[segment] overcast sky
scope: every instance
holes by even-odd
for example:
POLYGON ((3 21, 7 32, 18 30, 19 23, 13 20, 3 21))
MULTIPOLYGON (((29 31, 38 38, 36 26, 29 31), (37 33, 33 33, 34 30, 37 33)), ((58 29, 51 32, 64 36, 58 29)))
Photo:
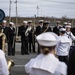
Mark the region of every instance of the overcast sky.
MULTIPOLYGON (((18 16, 23 17, 31 17, 35 15, 37 15, 37 5, 39 9, 38 10, 38 16, 40 16, 47 17, 45 16, 49 17, 53 16, 54 17, 60 17, 65 16, 69 18, 75 18, 75 0, 18 0, 16 1, 18 1, 17 9, 18 7, 17 11, 18 9, 18 16)), ((5 12, 6 16, 9 16, 9 0, 0 0, 0 9, 3 9, 5 12)), ((11 16, 16 16, 16 8, 15 10, 16 6, 16 5, 15 1, 17 0, 15 0, 11 0, 12 2, 11 6, 12 4, 11 9, 11 16)))

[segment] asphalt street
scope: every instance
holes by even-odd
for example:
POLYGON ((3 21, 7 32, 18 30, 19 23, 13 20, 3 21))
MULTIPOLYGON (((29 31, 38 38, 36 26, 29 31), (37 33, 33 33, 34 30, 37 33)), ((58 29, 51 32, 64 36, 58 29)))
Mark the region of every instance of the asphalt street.
MULTIPOLYGON (((36 57, 37 55, 37 53, 32 53, 28 55, 21 55, 21 43, 16 43, 16 51, 15 56, 10 56, 6 55, 6 58, 11 59, 13 60, 15 64, 11 69, 11 75, 29 75, 27 74, 26 73, 24 67, 25 64, 32 58, 36 57)), ((37 51, 37 47, 36 45, 36 49, 37 51)))

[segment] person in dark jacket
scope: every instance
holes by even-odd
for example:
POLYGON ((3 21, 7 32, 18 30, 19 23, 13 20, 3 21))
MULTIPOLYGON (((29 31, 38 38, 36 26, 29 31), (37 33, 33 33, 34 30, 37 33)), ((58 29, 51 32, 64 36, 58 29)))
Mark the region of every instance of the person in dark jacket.
POLYGON ((60 21, 58 21, 57 20, 56 25, 53 29, 53 32, 57 34, 58 36, 59 34, 59 29, 61 28, 60 21))
POLYGON ((14 23, 12 22, 9 23, 8 32, 8 41, 7 39, 8 43, 8 55, 10 56, 11 55, 15 55, 15 37, 16 33, 15 32, 15 28, 13 27, 14 23))
POLYGON ((36 28, 36 33, 35 31, 36 36, 44 32, 46 28, 47 27, 43 25, 44 21, 42 19, 41 21, 40 19, 39 24, 36 28))
POLYGON ((8 35, 7 37, 8 31, 7 22, 8 21, 4 20, 2 22, 2 32, 5 34, 6 38, 6 42, 8 37, 8 35))
POLYGON ((49 21, 45 21, 44 24, 45 27, 46 25, 46 30, 43 32, 51 32, 52 31, 50 26, 50 22, 49 21))
MULTIPOLYGON (((43 20, 39 20, 39 24, 36 28, 35 35, 36 33, 36 37, 37 36, 42 33, 44 33, 47 28, 45 28, 47 27, 43 25, 44 21, 43 20)), ((39 48, 40 48, 38 43, 38 54, 40 53, 40 49, 39 48)))
POLYGON ((19 27, 19 33, 18 31, 19 35, 20 37, 21 35, 21 55, 27 54, 28 55, 29 55, 28 46, 28 41, 29 39, 28 34, 29 36, 28 31, 29 33, 28 28, 28 22, 27 21, 23 21, 23 25, 19 27))
POLYGON ((28 23, 28 27, 31 28, 29 32, 29 36, 28 34, 29 38, 29 50, 31 54, 31 52, 35 53, 35 37, 33 31, 34 33, 34 29, 32 24, 32 20, 29 20, 28 23))

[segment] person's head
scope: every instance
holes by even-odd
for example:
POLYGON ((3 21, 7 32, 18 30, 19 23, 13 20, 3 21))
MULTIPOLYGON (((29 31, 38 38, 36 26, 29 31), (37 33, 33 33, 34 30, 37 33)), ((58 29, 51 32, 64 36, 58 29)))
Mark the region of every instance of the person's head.
POLYGON ((60 24, 60 21, 56 21, 57 26, 61 25, 60 24))
POLYGON ((56 39, 57 35, 51 32, 45 32, 47 33, 43 33, 37 36, 36 38, 39 44, 41 49, 42 49, 42 53, 45 55, 50 54, 48 53, 53 53, 55 49, 56 43, 57 45, 57 40, 56 39))
POLYGON ((23 21, 23 25, 26 26, 28 25, 28 22, 27 21, 23 21))
POLYGON ((32 28, 32 20, 28 20, 27 23, 28 21, 28 26, 31 26, 32 28))
POLYGON ((66 31, 68 31, 68 33, 71 29, 71 25, 66 25, 66 31))
POLYGON ((2 26, 6 26, 7 22, 8 21, 4 20, 2 22, 2 26))
POLYGON ((39 25, 43 25, 44 20, 43 22, 43 20, 39 20, 39 25))
POLYGON ((10 27, 13 27, 14 25, 13 21, 12 23, 11 21, 9 24, 10 27))
POLYGON ((50 23, 50 21, 45 21, 44 24, 47 28, 48 27, 50 23))
POLYGON ((66 29, 65 28, 61 28, 59 29, 60 35, 64 35, 66 31, 66 29))

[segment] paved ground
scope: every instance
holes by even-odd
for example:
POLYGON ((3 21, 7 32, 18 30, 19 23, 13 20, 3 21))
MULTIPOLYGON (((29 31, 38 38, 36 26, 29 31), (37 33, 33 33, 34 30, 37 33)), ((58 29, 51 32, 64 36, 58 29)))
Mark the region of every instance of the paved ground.
POLYGON ((31 58, 36 57, 37 53, 33 54, 35 53, 31 53, 30 55, 21 55, 20 49, 21 45, 20 43, 16 43, 16 51, 15 56, 7 56, 8 59, 12 59, 13 60, 15 64, 13 68, 12 66, 11 73, 11 75, 27 75, 25 72, 24 66, 31 58))

